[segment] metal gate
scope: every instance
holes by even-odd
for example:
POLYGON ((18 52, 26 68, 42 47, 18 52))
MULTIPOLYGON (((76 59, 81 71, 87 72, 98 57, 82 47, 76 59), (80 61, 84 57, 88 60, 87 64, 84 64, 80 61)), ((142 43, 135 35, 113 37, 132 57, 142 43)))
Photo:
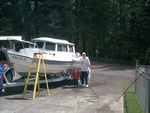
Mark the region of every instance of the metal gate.
POLYGON ((137 64, 136 67, 136 78, 139 77, 137 81, 135 83, 135 87, 136 95, 140 104, 141 107, 144 113, 150 113, 150 66, 140 65, 137 64))

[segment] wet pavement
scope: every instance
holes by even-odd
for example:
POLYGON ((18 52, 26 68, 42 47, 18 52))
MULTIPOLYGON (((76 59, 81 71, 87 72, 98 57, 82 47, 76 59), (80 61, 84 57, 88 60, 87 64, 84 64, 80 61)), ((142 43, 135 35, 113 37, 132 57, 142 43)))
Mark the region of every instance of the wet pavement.
POLYGON ((101 62, 99 63, 93 62, 91 69, 92 69, 92 73, 89 84, 89 88, 81 87, 76 88, 72 86, 72 81, 70 80, 66 80, 58 82, 49 82, 50 93, 49 97, 46 87, 46 84, 41 82, 40 87, 40 94, 36 93, 36 96, 34 100, 32 99, 34 83, 30 82, 28 86, 28 90, 24 97, 23 96, 23 91, 25 83, 23 79, 19 79, 19 83, 18 80, 19 76, 15 77, 15 80, 17 80, 15 85, 11 85, 6 88, 4 93, 0 93, 0 113, 124 113, 123 108, 123 96, 121 96, 126 87, 130 85, 132 81, 134 81, 135 74, 135 70, 134 65, 129 65, 117 63, 113 63, 101 62))

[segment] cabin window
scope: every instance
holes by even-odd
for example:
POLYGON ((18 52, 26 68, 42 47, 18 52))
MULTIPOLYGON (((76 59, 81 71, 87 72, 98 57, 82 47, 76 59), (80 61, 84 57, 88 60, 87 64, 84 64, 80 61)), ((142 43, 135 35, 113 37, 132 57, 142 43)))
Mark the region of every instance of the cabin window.
POLYGON ((62 45, 58 45, 58 49, 56 50, 61 51, 62 51, 62 45))
POLYGON ((46 42, 45 47, 46 50, 49 50, 54 51, 55 49, 55 44, 54 43, 46 42))
POLYGON ((67 49, 67 45, 62 45, 63 51, 65 52, 69 51, 67 49))
POLYGON ((43 42, 36 42, 36 44, 37 44, 39 48, 43 48, 43 42))
POLYGON ((73 46, 69 46, 69 52, 73 52, 73 46))
POLYGON ((68 51, 67 46, 68 45, 58 45, 58 49, 56 50, 66 52, 68 51))

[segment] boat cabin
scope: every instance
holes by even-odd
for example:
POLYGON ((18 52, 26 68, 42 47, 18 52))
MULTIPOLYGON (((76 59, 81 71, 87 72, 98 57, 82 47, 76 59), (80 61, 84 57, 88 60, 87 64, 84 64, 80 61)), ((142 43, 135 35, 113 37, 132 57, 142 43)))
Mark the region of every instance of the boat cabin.
MULTIPOLYGON (((74 44, 69 42, 65 40, 50 38, 46 37, 42 37, 40 38, 36 38, 29 41, 37 44, 39 49, 49 51, 54 51, 57 52, 55 51, 60 52, 70 52, 75 53, 75 51, 74 44)), ((30 48, 31 47, 34 45, 30 44, 30 48)))

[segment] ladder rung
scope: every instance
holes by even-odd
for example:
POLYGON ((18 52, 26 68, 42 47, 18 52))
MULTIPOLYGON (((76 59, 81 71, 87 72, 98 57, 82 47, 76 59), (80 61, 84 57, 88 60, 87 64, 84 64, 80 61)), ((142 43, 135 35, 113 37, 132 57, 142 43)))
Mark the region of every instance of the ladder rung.
MULTIPOLYGON (((31 80, 35 80, 37 78, 29 78, 28 80, 30 81, 31 80)), ((27 80, 27 79, 26 78, 26 80, 27 80)))
POLYGON ((38 53, 34 53, 34 55, 38 55, 36 54, 42 55, 44 53, 40 52, 38 53))

